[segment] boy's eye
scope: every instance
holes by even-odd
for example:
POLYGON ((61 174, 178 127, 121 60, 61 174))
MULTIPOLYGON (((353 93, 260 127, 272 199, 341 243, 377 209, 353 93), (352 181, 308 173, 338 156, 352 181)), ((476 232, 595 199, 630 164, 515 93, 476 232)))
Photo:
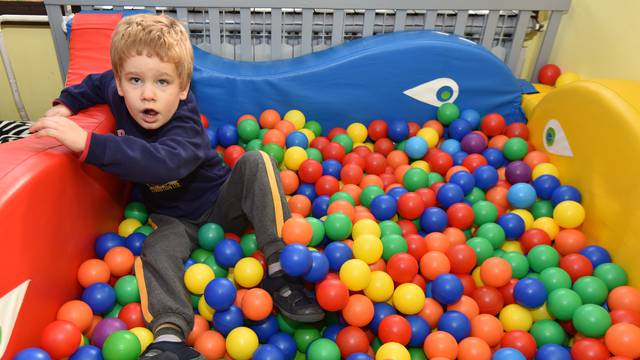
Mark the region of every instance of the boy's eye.
POLYGON ((159 81, 158 79, 158 84, 162 86, 165 86, 169 84, 169 81, 164 79, 160 79, 159 81))
POLYGON ((136 77, 133 77, 129 79, 130 83, 134 85, 137 85, 141 83, 142 81, 141 79, 136 77))

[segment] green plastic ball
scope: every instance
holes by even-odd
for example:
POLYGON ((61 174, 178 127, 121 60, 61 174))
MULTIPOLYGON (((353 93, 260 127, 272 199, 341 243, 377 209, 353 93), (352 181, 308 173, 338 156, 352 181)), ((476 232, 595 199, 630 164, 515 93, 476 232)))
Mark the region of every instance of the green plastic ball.
POLYGON ((209 251, 213 251, 215 247, 220 241, 224 239, 224 232, 223 228, 219 225, 214 223, 206 223, 199 228, 198 233, 198 242, 201 248, 209 251))
POLYGON ((572 285, 572 281, 569 274, 563 269, 558 267, 549 267, 540 272, 540 279, 543 283, 548 293, 550 293, 557 289, 570 289, 572 285))
POLYGON ((531 212, 535 219, 543 217, 553 217, 553 206, 550 200, 538 200, 532 205, 531 212))
POLYGON ((400 253, 406 253, 408 250, 408 246, 405 239, 400 235, 394 234, 382 236, 381 240, 383 247, 383 252, 382 256, 385 261, 389 260, 391 256, 400 253))
POLYGON ((387 236, 390 235, 402 235, 402 231, 399 225, 395 222, 391 220, 385 220, 379 223, 379 224, 381 232, 381 237, 387 236))
POLYGON ((526 256, 518 252, 507 252, 501 257, 505 260, 511 265, 513 278, 521 279, 527 275, 529 271, 529 264, 526 256))
POLYGON ((312 228, 312 238, 308 246, 316 246, 320 244, 324 238, 325 232, 324 223, 320 220, 313 217, 307 217, 306 220, 311 224, 312 228))
POLYGON ((308 129, 312 131, 316 137, 322 135, 322 127, 320 123, 312 120, 313 121, 306 121, 304 128, 308 129))
POLYGON ((111 310, 102 317, 107 318, 117 318, 119 314, 119 313, 123 307, 123 306, 116 302, 111 310))
POLYGON ((318 149, 310 147, 306 149, 305 149, 308 159, 312 159, 318 161, 318 162, 322 162, 323 161, 323 157, 321 153, 318 149))
POLYGON ((534 323, 529 331, 536 341, 536 345, 539 347, 548 344, 557 344, 561 345, 567 340, 567 336, 563 328, 556 322, 552 320, 541 320, 534 323))
POLYGON ((203 263, 209 266, 214 272, 216 278, 223 278, 228 276, 228 270, 223 267, 220 266, 216 261, 214 256, 210 255, 205 259, 203 263))
POLYGON ((490 241, 494 249, 497 249, 501 247, 505 241, 506 237, 504 230, 501 226, 492 222, 488 222, 490 223, 485 223, 479 227, 476 233, 476 236, 485 238, 490 241))
POLYGON ((346 134, 339 134, 334 137, 333 136, 332 142, 334 142, 338 143, 342 145, 345 151, 345 153, 349 153, 352 151, 353 147, 353 140, 346 134))
POLYGON ((382 341, 377 337, 372 341, 371 345, 374 352, 377 352, 378 350, 382 345, 382 341))
POLYGON ((321 337, 321 335, 318 329, 309 325, 303 325, 296 329, 293 336, 298 350, 299 351, 304 353, 312 342, 321 337))
POLYGON ((609 313, 601 306, 593 304, 584 304, 575 311, 572 318, 573 324, 577 331, 588 337, 599 338, 603 336, 612 323, 609 313))
POLYGON ((376 185, 372 185, 365 187, 362 191, 360 195, 360 201, 362 205, 368 208, 370 205, 373 199, 378 196, 384 194, 384 190, 378 186, 376 185))
POLYGON ((459 108, 455 104, 451 103, 445 103, 438 108, 437 113, 437 118, 443 125, 447 126, 451 124, 455 120, 459 118, 460 114, 459 108))
POLYGON ((421 348, 409 348, 410 359, 413 360, 427 360, 426 356, 423 349, 421 348))
POLYGON ((253 139, 247 143, 246 148, 245 148, 247 152, 252 151, 256 151, 261 150, 263 145, 261 139, 253 139))
POLYGON ((135 276, 131 275, 126 275, 117 280, 114 286, 115 296, 116 294, 116 299, 119 304, 124 305, 135 302, 140 302, 140 295, 137 280, 135 276))
POLYGON ((603 263, 596 267, 593 273, 596 277, 602 280, 606 285, 609 291, 610 291, 619 286, 627 285, 628 281, 628 277, 626 271, 621 267, 617 264, 613 263, 603 263))
POLYGON ((263 139, 265 135, 270 129, 266 128, 261 128, 259 132, 258 139, 262 140, 263 139))
POLYGON ((244 142, 248 142, 258 138, 260 132, 260 128, 257 122, 251 119, 245 119, 240 122, 237 126, 237 130, 239 138, 244 142))
POLYGON ((139 227, 133 232, 136 232, 144 234, 147 236, 149 236, 154 230, 151 226, 147 225, 144 225, 139 227))
POLYGON ((125 330, 120 330, 114 332, 108 336, 103 345, 102 350, 102 354, 105 360, 133 360, 137 359, 141 352, 141 345, 137 336, 129 331, 125 330))
POLYGON ((600 304, 604 303, 607 298, 608 294, 608 289, 606 284, 600 279, 594 276, 583 276, 575 281, 573 285, 573 290, 580 295, 582 300, 583 304, 600 304))
POLYGON ((124 218, 132 218, 137 219, 140 223, 145 224, 148 218, 148 213, 145 206, 140 202, 130 202, 126 207, 124 211, 124 218))
POLYGON ((340 212, 336 212, 329 215, 327 217, 324 224, 325 229, 325 233, 328 238, 332 240, 343 240, 349 237, 351 233, 352 229, 352 222, 348 216, 340 212))
POLYGON ((436 172, 429 172, 427 176, 427 186, 431 186, 436 183, 444 182, 444 180, 443 176, 436 172))
POLYGON ((428 176, 427 172, 420 168, 414 167, 415 168, 408 169, 405 173, 403 177, 403 183, 405 188, 410 191, 415 191, 421 188, 427 187, 428 180, 428 176))
POLYGON ((242 235, 240 241, 240 245, 243 251, 244 256, 246 257, 250 256, 257 250, 258 246, 257 242, 256 235, 255 233, 249 233, 251 234, 246 234, 242 235))
POLYGON ((466 244, 471 247, 474 251, 476 255, 476 265, 481 265, 484 261, 492 256, 493 252, 493 247, 490 242, 486 239, 481 237, 474 237, 466 241, 466 244))
POLYGON ((560 256, 558 252, 552 247, 548 245, 537 245, 530 250, 527 256, 531 269, 538 273, 549 267, 557 267, 560 260, 560 256))
POLYGON ((465 196, 465 199, 474 204, 478 202, 486 199, 484 191, 477 187, 474 187, 469 194, 465 196))
POLYGON ((348 193, 340 191, 339 191, 330 196, 329 203, 331 205, 334 201, 339 200, 345 200, 352 204, 354 207, 356 204, 352 196, 348 193))
POLYGON ((196 261, 198 263, 203 263, 207 258, 207 257, 211 256, 212 252, 208 250, 201 248, 197 248, 197 249, 193 251, 190 257, 196 261))
POLYGON ((520 160, 524 158, 528 151, 528 143, 524 139, 517 137, 513 137, 506 141, 503 148, 503 152, 506 158, 511 161, 520 160))
POLYGON ((568 320, 572 319, 576 310, 583 305, 580 297, 574 290, 563 288, 555 289, 548 295, 547 302, 547 308, 550 314, 559 320, 568 320))
POLYGON ((340 350, 335 342, 325 338, 319 338, 312 342, 309 346, 306 352, 308 360, 341 360, 341 355, 340 350))
POLYGON ((406 140, 404 140, 396 144, 395 148, 396 150, 405 151, 406 144, 406 140))
POLYGON ((279 313, 278 313, 276 317, 280 331, 293 335, 297 328, 298 329, 301 325, 302 324, 294 320, 288 318, 279 313))
POLYGON ((263 151, 273 158, 276 162, 278 164, 282 163, 282 162, 284 158, 284 151, 281 147, 274 143, 270 143, 270 144, 263 145, 262 151, 263 151))
POLYGON ((498 211, 495 205, 488 201, 481 200, 472 205, 472 209, 474 214, 474 224, 480 226, 487 223, 491 223, 495 222, 498 216, 498 211))

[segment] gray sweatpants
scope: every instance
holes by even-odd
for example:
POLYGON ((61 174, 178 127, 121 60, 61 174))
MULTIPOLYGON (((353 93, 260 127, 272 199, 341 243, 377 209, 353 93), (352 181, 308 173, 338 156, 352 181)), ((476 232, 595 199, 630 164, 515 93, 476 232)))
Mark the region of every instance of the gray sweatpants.
POLYGON ((240 234, 250 222, 254 227, 259 248, 267 259, 284 247, 281 237, 282 225, 291 215, 283 192, 277 167, 266 153, 259 151, 251 151, 242 156, 221 188, 217 202, 196 222, 152 213, 150 217, 158 228, 145 240, 141 255, 135 262, 135 271, 139 286, 143 316, 147 325, 154 333, 160 324, 171 323, 178 326, 186 338, 192 329, 194 314, 189 293, 184 284, 184 273, 183 264, 197 247, 197 233, 200 226, 205 223, 212 222, 221 225, 225 231, 240 234))

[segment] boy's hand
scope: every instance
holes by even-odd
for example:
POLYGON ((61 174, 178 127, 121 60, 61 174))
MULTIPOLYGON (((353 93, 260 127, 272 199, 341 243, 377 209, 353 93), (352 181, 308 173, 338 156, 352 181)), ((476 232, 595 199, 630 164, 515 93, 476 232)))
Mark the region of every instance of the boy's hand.
POLYGON ((72 151, 77 152, 82 152, 84 149, 88 133, 73 121, 65 117, 59 116, 52 116, 50 117, 44 117, 40 119, 30 128, 30 132, 35 134, 36 137, 50 136, 55 138, 72 151))
POLYGON ((72 115, 73 115, 72 111, 68 109, 65 105, 61 104, 57 104, 46 111, 44 117, 51 117, 55 116, 68 117, 72 115))

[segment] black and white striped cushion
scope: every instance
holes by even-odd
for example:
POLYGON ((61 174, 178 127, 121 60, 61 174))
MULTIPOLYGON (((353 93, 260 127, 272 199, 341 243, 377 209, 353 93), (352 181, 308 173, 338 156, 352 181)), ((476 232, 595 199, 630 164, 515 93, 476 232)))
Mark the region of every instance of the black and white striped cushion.
POLYGON ((4 143, 23 138, 31 134, 28 131, 32 124, 31 122, 17 121, 0 121, 0 143, 4 143))

